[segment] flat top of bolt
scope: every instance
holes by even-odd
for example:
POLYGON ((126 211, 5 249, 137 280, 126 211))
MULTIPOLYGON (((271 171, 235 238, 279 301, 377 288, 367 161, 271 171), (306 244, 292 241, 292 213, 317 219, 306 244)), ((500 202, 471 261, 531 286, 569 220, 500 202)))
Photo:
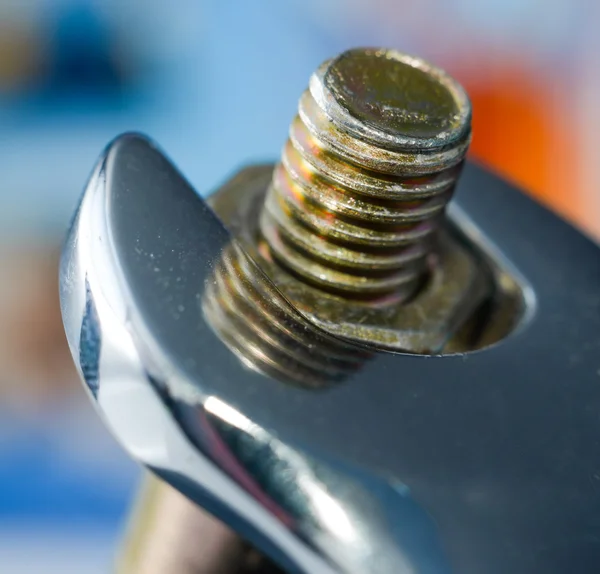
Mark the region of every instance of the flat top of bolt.
POLYGON ((424 61, 392 50, 374 49, 354 49, 343 53, 331 62, 324 76, 324 84, 339 105, 357 120, 387 134, 411 138, 428 139, 449 136, 451 132, 462 131, 470 116, 468 99, 459 84, 443 72, 424 61))

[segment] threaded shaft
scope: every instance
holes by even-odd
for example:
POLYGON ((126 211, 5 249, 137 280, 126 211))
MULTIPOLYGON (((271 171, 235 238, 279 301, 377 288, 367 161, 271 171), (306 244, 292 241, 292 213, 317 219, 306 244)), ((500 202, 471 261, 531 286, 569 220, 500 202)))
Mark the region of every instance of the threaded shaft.
POLYGON ((308 283, 328 291, 356 298, 371 298, 392 294, 401 299, 409 298, 416 292, 426 276, 428 256, 434 247, 433 237, 453 192, 470 139, 470 106, 466 95, 458 84, 441 71, 422 61, 396 52, 380 50, 352 50, 321 66, 313 76, 308 90, 303 94, 279 163, 276 167, 261 215, 260 228, 270 256, 287 270, 308 283))
POLYGON ((262 273, 236 244, 232 243, 224 251, 211 280, 207 282, 202 301, 202 308, 205 317, 217 334, 249 367, 295 385, 312 388, 323 388, 342 381, 346 377, 359 369, 369 356, 368 352, 361 352, 354 346, 326 335, 319 330, 307 328, 293 309, 278 293, 262 273))

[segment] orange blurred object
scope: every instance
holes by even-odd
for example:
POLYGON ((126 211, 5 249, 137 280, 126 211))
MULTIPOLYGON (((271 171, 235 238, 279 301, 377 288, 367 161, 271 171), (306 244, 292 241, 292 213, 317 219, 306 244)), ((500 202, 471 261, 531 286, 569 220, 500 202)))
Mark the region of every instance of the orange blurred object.
POLYGON ((538 199, 577 224, 586 226, 586 205, 583 187, 582 167, 579 163, 577 151, 580 144, 575 122, 571 114, 561 111, 560 97, 543 78, 532 73, 530 69, 505 65, 483 71, 480 77, 465 83, 473 104, 473 120, 474 138, 471 148, 473 157, 531 193, 538 199))

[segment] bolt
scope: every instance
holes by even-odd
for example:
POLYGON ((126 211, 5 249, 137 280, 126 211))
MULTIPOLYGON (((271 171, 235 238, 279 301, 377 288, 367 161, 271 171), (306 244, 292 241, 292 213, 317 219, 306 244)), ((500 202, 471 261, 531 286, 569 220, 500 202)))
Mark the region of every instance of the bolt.
MULTIPOLYGON (((377 349, 429 354, 477 349, 480 324, 487 327, 485 306, 499 292, 495 272, 484 253, 466 237, 456 216, 447 219, 444 214, 460 174, 471 137, 471 107, 466 93, 450 76, 422 60, 388 50, 353 49, 322 65, 311 78, 308 90, 303 95, 280 161, 276 166, 249 166, 218 189, 208 201, 253 260, 298 314, 326 334, 377 349)), ((253 314, 247 306, 259 302, 247 294, 232 296, 231 278, 224 274, 208 293, 227 307, 228 313, 216 313, 213 303, 205 305, 217 331, 239 355, 253 355, 252 364, 263 372, 278 363, 286 373, 301 371, 293 366, 306 363, 294 348, 295 361, 289 362, 290 348, 284 358, 280 342, 261 329, 279 318, 259 307, 253 314), (249 332, 248 340, 241 344, 242 331, 249 332), (252 323, 245 331, 239 321, 252 323)), ((327 383, 341 380, 356 368, 345 348, 333 375, 326 374, 327 383)), ((245 266, 234 267, 244 283, 258 285, 245 266)), ((303 342, 312 359, 323 359, 313 355, 312 335, 303 342)), ((287 376, 303 386, 315 377, 287 376)))
POLYGON ((415 295, 426 279, 435 245, 434 237, 456 184, 470 140, 471 109, 468 97, 460 85, 445 73, 423 60, 391 50, 375 49, 352 49, 323 64, 312 76, 309 88, 303 94, 279 163, 275 169, 260 217, 261 253, 309 285, 352 299, 368 299, 385 296, 404 302, 415 295))

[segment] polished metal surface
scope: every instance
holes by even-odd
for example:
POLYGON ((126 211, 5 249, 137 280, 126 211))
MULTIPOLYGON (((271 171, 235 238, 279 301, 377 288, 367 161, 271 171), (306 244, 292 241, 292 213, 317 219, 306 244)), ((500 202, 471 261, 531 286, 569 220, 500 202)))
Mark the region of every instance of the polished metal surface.
MULTIPOLYGON (((182 492, 221 518, 290 572, 322 574, 507 574, 593 574, 600 569, 600 295, 600 254, 598 247, 547 211, 486 172, 469 165, 458 194, 460 206, 477 225, 466 229, 470 237, 509 262, 527 292, 529 312, 518 329, 502 342, 475 353, 441 357, 375 353, 337 384, 313 389, 283 381, 240 360, 209 323, 201 305, 227 250, 240 248, 215 215, 155 146, 141 136, 129 135, 114 141, 100 160, 84 194, 65 247, 61 267, 61 304, 69 345, 82 376, 104 419, 129 453, 182 492)), ((273 298, 309 337, 328 337, 291 308, 273 285, 273 298)))

